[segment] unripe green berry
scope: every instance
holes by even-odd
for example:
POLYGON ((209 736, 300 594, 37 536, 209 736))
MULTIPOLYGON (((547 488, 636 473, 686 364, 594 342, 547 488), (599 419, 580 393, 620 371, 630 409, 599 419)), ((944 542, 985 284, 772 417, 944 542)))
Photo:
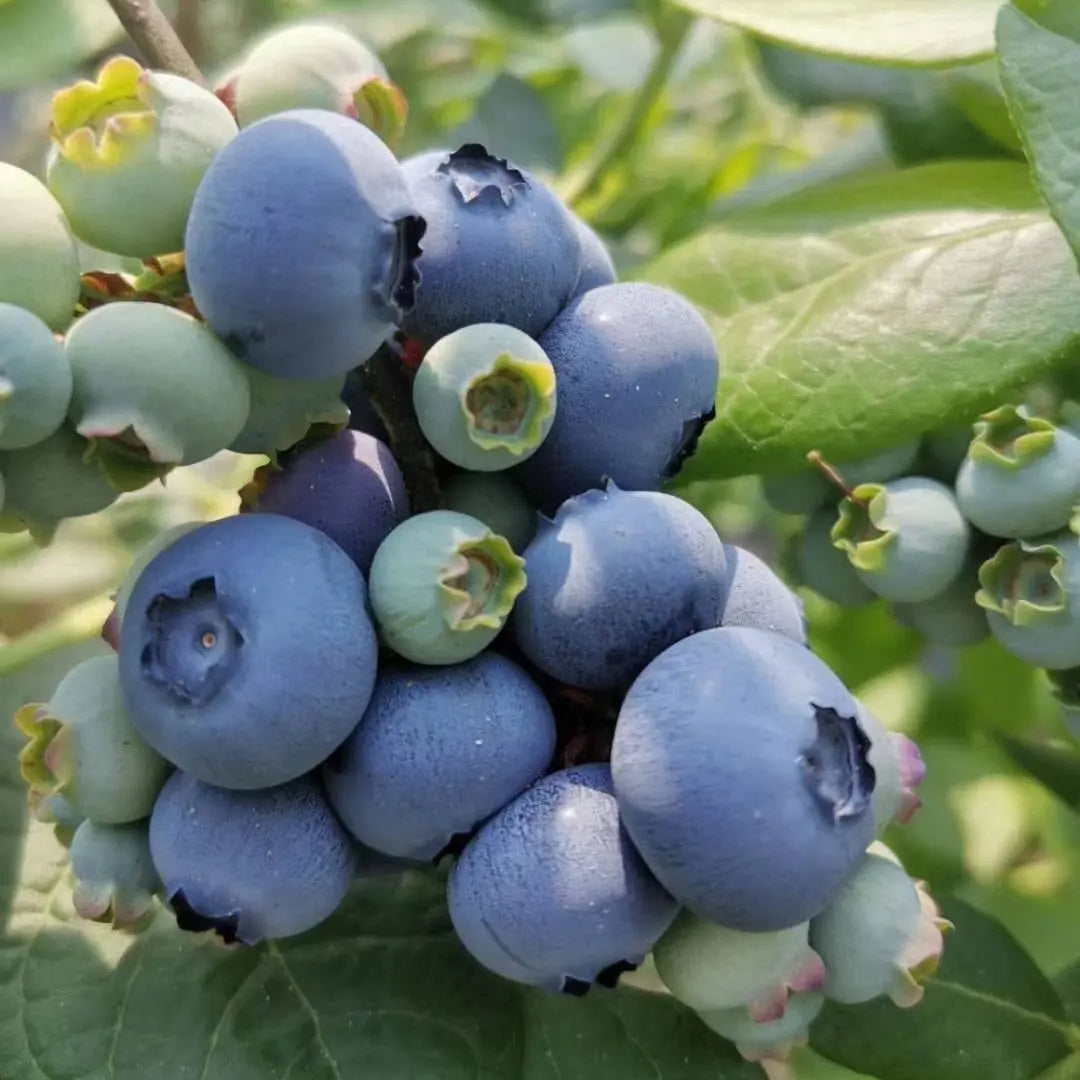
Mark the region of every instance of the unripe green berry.
POLYGON ((20 449, 42 441, 57 430, 65 418, 72 393, 72 375, 64 350, 48 326, 35 315, 20 307, 0 302, 0 449, 20 449))
POLYGON ((801 582, 834 603, 848 608, 873 602, 877 597, 863 582, 845 554, 833 545, 831 534, 836 518, 836 509, 829 507, 814 514, 807 522, 795 545, 794 556, 795 568, 801 582))
POLYGON ((134 926, 151 910, 154 896, 162 890, 150 853, 148 820, 115 826, 97 824, 88 820, 78 826, 71 844, 71 865, 76 881, 73 893, 74 906, 80 917, 110 924, 116 928, 134 926))
POLYGON ((442 487, 446 508, 469 515, 483 522, 495 533, 505 537, 516 552, 522 553, 537 531, 538 512, 517 483, 505 472, 480 473, 464 472, 451 477, 442 487))
POLYGON ((819 991, 792 995, 782 1018, 757 1023, 746 1008, 702 1012, 698 1014, 710 1029, 735 1043, 736 1049, 748 1061, 784 1061, 793 1048, 807 1044, 810 1025, 820 1012, 825 1000, 819 991))

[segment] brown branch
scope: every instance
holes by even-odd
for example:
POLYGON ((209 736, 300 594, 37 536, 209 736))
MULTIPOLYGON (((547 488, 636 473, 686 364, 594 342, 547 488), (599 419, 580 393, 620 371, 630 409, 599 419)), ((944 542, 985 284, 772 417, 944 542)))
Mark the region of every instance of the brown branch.
POLYGON ((125 30, 138 49, 145 63, 153 68, 182 76, 201 85, 205 85, 204 77, 172 26, 154 0, 108 0, 125 30))
POLYGON ((444 504, 433 453, 421 431, 412 407, 411 373, 391 346, 383 346, 358 371, 361 384, 389 435, 391 450, 401 469, 409 496, 412 513, 418 513, 442 508, 444 504))

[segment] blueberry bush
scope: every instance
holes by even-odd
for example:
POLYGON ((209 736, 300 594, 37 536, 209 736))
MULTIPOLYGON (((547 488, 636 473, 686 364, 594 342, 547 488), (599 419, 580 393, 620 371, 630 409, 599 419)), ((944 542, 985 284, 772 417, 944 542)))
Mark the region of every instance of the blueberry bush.
POLYGON ((0 1080, 754 1080, 1066 1080, 1080 1071, 1080 13, 1070 0, 0 0, 0 714, 0 925, 0 1080))

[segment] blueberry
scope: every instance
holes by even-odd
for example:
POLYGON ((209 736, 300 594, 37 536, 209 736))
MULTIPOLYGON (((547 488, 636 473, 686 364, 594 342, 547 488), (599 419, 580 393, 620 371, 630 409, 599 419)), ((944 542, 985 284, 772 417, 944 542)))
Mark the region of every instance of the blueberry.
POLYGON ((869 483, 856 486, 840 504, 838 520, 832 531, 833 544, 845 553, 863 583, 878 595, 897 602, 918 602, 938 595, 959 575, 969 551, 970 531, 951 490, 939 482, 925 477, 909 477, 882 484, 869 483))
POLYGON ((251 393, 241 366, 206 327, 188 314, 159 304, 120 302, 97 308, 79 320, 66 337, 65 350, 73 374, 74 386, 69 416, 80 434, 94 441, 95 454, 112 482, 120 488, 143 486, 154 470, 164 471, 174 465, 199 462, 225 448, 241 431, 248 417, 251 393))
POLYGON ((361 121, 393 146, 402 134, 408 109, 403 93, 388 79, 386 70, 376 54, 350 34, 334 26, 318 23, 300 23, 283 27, 260 38, 243 57, 217 92, 231 106, 242 128, 264 118, 290 109, 305 108, 335 111, 361 121))
POLYGON ((352 834, 366 846, 391 855, 420 860, 434 859, 455 835, 465 834, 510 802, 544 772, 553 757, 556 735, 554 718, 544 695, 520 667, 502 656, 487 652, 463 664, 438 668, 392 667, 381 671, 373 698, 359 726, 323 769, 329 799, 352 834))
POLYGON ((320 378, 344 373, 372 355, 412 304, 416 273, 413 263, 424 222, 415 215, 399 165, 377 135, 346 117, 316 110, 296 110, 275 115, 246 128, 218 155, 199 186, 188 223, 186 242, 187 272, 194 300, 211 326, 242 360, 267 373, 290 378, 320 378))
POLYGON ((140 576, 152 560, 179 538, 204 524, 200 521, 191 521, 178 524, 162 531, 137 550, 125 576, 116 592, 115 609, 117 620, 121 623, 132 592, 140 576))
POLYGON ((794 549, 794 558, 799 577, 804 584, 834 603, 847 607, 860 606, 876 599, 874 592, 864 583, 844 552, 834 546, 831 533, 836 521, 836 510, 832 506, 817 512, 807 521, 794 549))
POLYGON ((425 664, 452 664, 474 657, 495 639, 525 585, 524 560, 515 554, 507 541, 474 517, 450 511, 433 511, 416 515, 396 527, 377 549, 369 572, 371 604, 381 636, 387 645, 406 659, 425 664))
POLYGON ((36 177, 8 163, 0 162, 0 301, 23 307, 41 319, 54 331, 64 331, 72 320, 80 292, 80 269, 75 241, 61 207, 45 186, 36 177))
POLYGON ((579 276, 571 300, 595 288, 614 283, 617 279, 617 273, 613 262, 604 242, 590 225, 575 215, 573 219, 581 247, 581 259, 579 276))
POLYGON ((978 560, 969 558, 957 577, 936 596, 922 602, 893 605, 893 613, 899 622, 916 630, 930 643, 947 647, 960 647, 978 643, 990 634, 985 613, 974 600, 978 589, 978 560))
POLYGON ((802 602, 780 579, 765 562, 749 551, 725 542, 724 547, 730 582, 719 625, 756 627, 781 633, 801 643, 806 644, 806 626, 802 602))
POLYGON ((245 425, 229 446, 232 451, 245 454, 265 454, 275 462, 278 453, 294 446, 305 438, 313 425, 338 430, 349 422, 349 408, 342 399, 345 378, 339 375, 321 379, 286 379, 268 375, 244 364, 243 370, 248 379, 250 391, 250 407, 245 425))
POLYGON ((487 823, 468 845, 451 874, 448 893, 451 920, 463 944, 480 963, 504 977, 552 991, 583 993, 593 982, 612 985, 622 971, 638 965, 675 916, 678 907, 653 878, 623 831, 607 765, 585 765, 551 774, 535 784, 487 823))
POLYGON ((592 491, 564 503, 553 521, 544 521, 525 553, 529 586, 518 602, 512 621, 517 644, 532 663, 558 680, 587 690, 626 686, 648 662, 680 638, 718 624, 728 587, 728 572, 723 545, 705 516, 675 496, 654 492, 628 492, 611 486, 605 491, 592 491))
MULTIPOLYGON (((792 473, 770 475, 763 478, 763 492, 770 505, 779 512, 798 515, 811 514, 836 498, 836 487, 819 468, 809 466, 792 473)), ((915 463, 920 447, 920 441, 916 439, 907 441, 870 457, 836 464, 836 469, 847 485, 853 487, 863 483, 891 480, 907 472, 915 463)))
POLYGON ((41 789, 30 788, 28 804, 32 817, 39 822, 52 825, 55 838, 62 846, 70 848, 75 832, 86 819, 71 803, 66 797, 58 793, 44 794, 41 789))
POLYGON ((161 887, 150 853, 147 820, 120 825, 107 825, 85 820, 75 830, 70 849, 71 868, 74 876, 73 905, 82 918, 109 923, 115 927, 133 926, 151 910, 153 899, 161 887))
POLYGON ((1080 496, 1080 436, 1012 405, 1005 405, 983 416, 975 426, 975 436, 956 478, 956 496, 961 510, 973 525, 991 535, 1009 538, 1034 537, 1066 527, 1080 496))
POLYGON ((62 519, 94 513, 103 509, 116 500, 118 493, 109 483, 97 465, 86 460, 91 445, 65 424, 45 440, 30 447, 0 453, 0 474, 4 479, 4 526, 14 528, 29 528, 36 537, 48 539, 62 519))
POLYGON ((427 223, 419 262, 420 282, 414 307, 405 315, 405 332, 429 344, 470 324, 505 323, 536 338, 569 300, 577 282, 581 259, 580 242, 572 218, 553 193, 531 173, 491 154, 479 144, 467 144, 452 152, 432 151, 404 161, 403 169, 417 208, 427 223))
POLYGON ((595 288, 572 302, 537 340, 553 363, 559 389, 559 409, 546 441, 518 471, 525 489, 547 511, 552 511, 566 499, 611 479, 623 489, 654 490, 676 473, 687 455, 693 452, 701 430, 714 413, 719 366, 715 343, 705 320, 679 294, 645 283, 621 283, 595 288))
POLYGON ((874 772, 867 759, 869 740, 857 722, 857 704, 836 676, 804 646, 773 632, 742 627, 707 630, 681 641, 656 658, 633 683, 619 713, 612 752, 612 772, 625 826, 646 862, 672 895, 697 915, 733 929, 765 932, 794 926, 820 911, 859 863, 874 834, 874 772))
POLYGON ((251 944, 301 933, 328 918, 341 904, 356 869, 351 841, 334 814, 316 780, 307 775, 281 785, 257 791, 232 791, 212 786, 179 771, 170 778, 156 802, 150 822, 150 846, 154 865, 164 885, 164 895, 181 929, 192 931, 214 930, 226 943, 251 944))
POLYGON ((556 378, 550 361, 536 342, 514 327, 489 323, 467 326, 439 340, 427 351, 413 381, 413 403, 417 419, 426 438, 441 456, 462 468, 481 471, 498 471, 519 463, 534 453, 549 431, 556 412, 556 378))
POLYGON ((122 688, 133 722, 145 739, 172 763, 208 782, 239 789, 264 787, 289 780, 315 767, 342 743, 361 718, 375 684, 376 639, 367 613, 364 580, 348 556, 321 532, 286 517, 260 513, 224 519, 187 532, 148 564, 131 593, 121 630, 120 671, 122 688))
POLYGON ((975 600, 985 611, 991 633, 1009 651, 1030 664, 1050 669, 1067 669, 1080 666, 1080 540, 1068 532, 1038 541, 1018 540, 1005 545, 979 569, 980 588, 975 600))
POLYGON ((236 135, 237 127, 228 109, 211 92, 180 76, 145 70, 129 56, 115 56, 103 65, 95 81, 83 80, 53 96, 51 131, 53 142, 47 165, 47 181, 80 239, 103 250, 141 257, 172 253, 183 247, 185 223, 200 180, 217 153, 236 135))
POLYGON ((443 486, 443 496, 448 509, 470 515, 486 524, 494 533, 504 536, 516 552, 523 552, 537 531, 537 512, 516 482, 506 472, 488 473, 463 472, 451 477, 443 486))
POLYGON ((0 449, 20 449, 42 441, 58 429, 66 415, 72 392, 71 369, 62 347, 46 324, 29 311, 14 305, 0 302, 0 449))
POLYGON ((701 919, 684 909, 653 949, 657 970, 664 984, 677 999, 696 1010, 747 1008, 755 1021, 776 1020, 784 1014, 790 992, 820 991, 826 978, 822 961, 808 945, 809 924, 805 922, 789 928, 768 933, 749 933, 725 928, 701 919))
POLYGON ((826 909, 811 921, 810 940, 826 964, 825 997, 846 1004, 858 1004, 886 994, 900 1007, 912 1007, 923 998, 922 980, 936 972, 943 945, 943 931, 951 925, 942 919, 924 884, 913 882, 892 856, 872 851, 854 876, 848 881, 826 909))
POLYGON ((810 1025, 821 1011, 825 999, 819 991, 792 995, 782 1017, 776 1020, 756 1021, 746 1008, 699 1012, 699 1016, 710 1029, 735 1043, 736 1048, 745 1059, 752 1061, 785 1061, 792 1049, 807 1044, 810 1025))
POLYGON ((62 795, 75 812, 100 824, 122 824, 148 816, 170 767, 141 737, 126 712, 121 694, 117 657, 110 655, 87 659, 70 670, 46 704, 27 704, 17 711, 15 723, 30 741, 20 754, 21 774, 37 796, 62 795))
POLYGON ((923 804, 915 789, 923 782, 926 769, 918 745, 904 734, 888 730, 871 710, 861 701, 856 700, 858 724, 871 743, 866 757, 874 773, 873 810, 875 822, 875 835, 879 836, 894 822, 903 824, 909 821, 923 804))
POLYGON ((244 496, 247 509, 284 515, 303 522, 323 532, 338 544, 366 575, 376 550, 393 528, 408 516, 408 498, 401 472, 389 449, 383 443, 359 431, 345 430, 331 438, 300 448, 282 457, 280 467, 268 466, 260 471, 244 496))

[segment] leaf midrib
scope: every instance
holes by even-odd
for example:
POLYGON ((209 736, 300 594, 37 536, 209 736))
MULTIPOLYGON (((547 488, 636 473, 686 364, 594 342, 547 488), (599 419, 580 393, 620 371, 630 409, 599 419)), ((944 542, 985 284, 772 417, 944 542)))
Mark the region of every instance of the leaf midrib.
POLYGON ((943 979, 939 976, 929 976, 922 981, 926 987, 967 999, 1008 1014, 1025 1022, 1039 1025, 1060 1035, 1071 1049, 1080 1048, 1080 1027, 1054 1018, 1045 1013, 1028 1009, 1012 1001, 973 988, 964 984, 943 979))

